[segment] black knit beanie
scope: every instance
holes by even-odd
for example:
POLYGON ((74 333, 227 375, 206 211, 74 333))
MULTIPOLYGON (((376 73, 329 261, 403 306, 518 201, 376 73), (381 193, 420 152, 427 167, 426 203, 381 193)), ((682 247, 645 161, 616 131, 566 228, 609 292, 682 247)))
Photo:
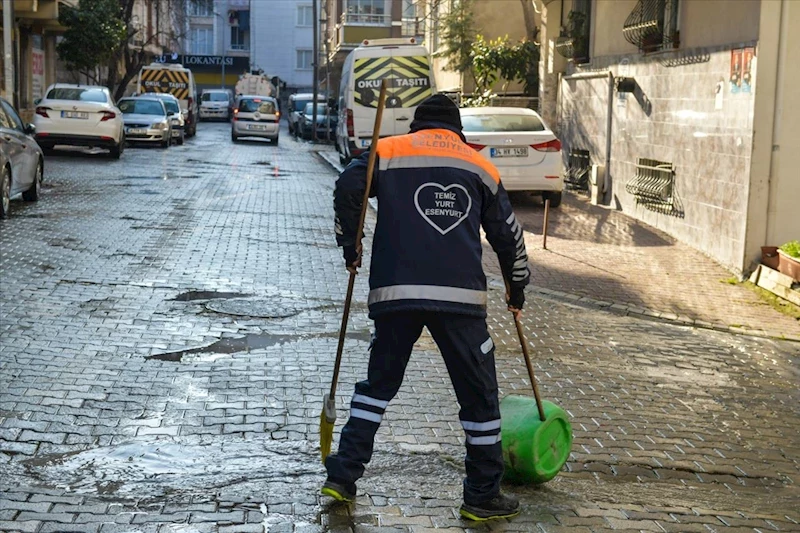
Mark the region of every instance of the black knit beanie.
POLYGON ((414 117, 415 121, 426 121, 443 123, 454 127, 461 131, 462 125, 459 110, 457 106, 451 99, 444 95, 440 94, 436 94, 426 99, 417 107, 414 117))

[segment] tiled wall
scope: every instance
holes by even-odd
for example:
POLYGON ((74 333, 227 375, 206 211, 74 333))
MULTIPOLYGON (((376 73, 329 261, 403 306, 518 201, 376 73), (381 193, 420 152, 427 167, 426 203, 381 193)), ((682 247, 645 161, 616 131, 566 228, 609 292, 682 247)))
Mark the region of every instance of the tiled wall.
MULTIPOLYGON (((611 185, 606 197, 608 203, 650 224, 703 251, 734 271, 740 271, 742 267, 752 144, 756 59, 752 64, 752 86, 749 92, 734 92, 730 84, 731 50, 756 45, 752 43, 739 43, 724 47, 688 50, 652 55, 611 56, 594 58, 591 64, 577 69, 571 66, 568 73, 611 70, 615 76, 634 77, 638 85, 637 95, 629 94, 622 96, 615 89, 612 103, 613 123, 612 127, 611 166, 608 175, 611 185), (678 213, 666 214, 655 212, 637 204, 635 198, 626 192, 625 185, 634 178, 636 158, 647 158, 674 163, 678 213), (719 85, 722 97, 716 94, 719 85)), ((564 145, 565 162, 570 148, 590 149, 593 163, 604 164, 606 148, 606 119, 608 111, 608 78, 577 80, 561 80, 559 103, 559 133, 564 145)))

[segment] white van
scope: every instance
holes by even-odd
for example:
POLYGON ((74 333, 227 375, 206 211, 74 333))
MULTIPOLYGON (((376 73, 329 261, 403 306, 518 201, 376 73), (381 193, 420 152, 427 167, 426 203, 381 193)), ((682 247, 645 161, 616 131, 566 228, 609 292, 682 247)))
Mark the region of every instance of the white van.
POLYGON ((336 136, 336 145, 341 161, 345 163, 364 152, 371 142, 381 82, 384 78, 388 80, 387 98, 379 136, 384 137, 408 133, 417 106, 435 92, 434 80, 429 53, 425 47, 417 43, 416 38, 366 40, 349 54, 344 63, 338 101, 339 115, 336 136))
POLYGON ((199 114, 196 86, 192 71, 178 64, 152 63, 142 68, 139 74, 138 87, 138 94, 153 93, 166 93, 171 94, 179 100, 184 117, 185 125, 185 132, 187 136, 195 136, 199 114))

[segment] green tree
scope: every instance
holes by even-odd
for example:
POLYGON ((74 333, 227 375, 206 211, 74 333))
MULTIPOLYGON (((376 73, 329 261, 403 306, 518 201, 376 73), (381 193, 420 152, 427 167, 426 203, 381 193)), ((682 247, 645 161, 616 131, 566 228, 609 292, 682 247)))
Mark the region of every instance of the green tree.
POLYGON ((535 95, 538 88, 538 78, 539 44, 533 41, 524 40, 514 44, 510 42, 507 36, 490 41, 486 41, 482 35, 478 35, 472 45, 470 56, 476 84, 476 93, 487 93, 497 81, 503 80, 503 92, 506 94, 509 84, 516 81, 524 84, 526 94, 535 95))
POLYGON ((473 5, 475 0, 454 0, 450 10, 440 21, 442 48, 438 55, 448 60, 448 70, 461 73, 473 73, 472 66, 472 49, 476 36, 473 5))
POLYGON ((86 75, 97 82, 97 67, 107 65, 126 37, 126 28, 120 16, 120 6, 118 0, 80 0, 78 7, 63 6, 59 14, 59 21, 66 29, 62 40, 57 47, 57 52, 60 59, 65 62, 69 69, 86 75))

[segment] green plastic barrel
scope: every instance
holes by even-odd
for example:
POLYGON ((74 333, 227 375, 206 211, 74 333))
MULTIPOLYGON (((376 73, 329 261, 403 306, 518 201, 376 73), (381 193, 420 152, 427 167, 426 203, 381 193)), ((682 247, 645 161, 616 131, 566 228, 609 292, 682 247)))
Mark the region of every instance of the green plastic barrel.
POLYGON ((503 454, 505 465, 505 478, 516 483, 526 483, 541 484, 554 478, 569 458, 573 438, 572 431, 566 412, 554 403, 544 400, 542 402, 546 420, 541 422, 534 397, 509 395, 504 397, 500 404, 502 422, 501 429, 503 454))

